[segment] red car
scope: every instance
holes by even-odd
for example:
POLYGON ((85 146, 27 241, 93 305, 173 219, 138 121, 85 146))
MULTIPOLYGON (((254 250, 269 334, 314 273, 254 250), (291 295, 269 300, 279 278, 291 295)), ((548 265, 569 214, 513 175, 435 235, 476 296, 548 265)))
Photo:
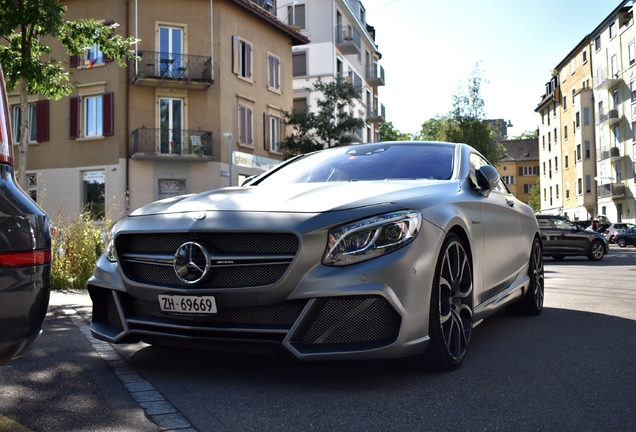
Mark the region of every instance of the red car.
POLYGON ((13 141, 11 133, 8 104, 3 74, 0 66, 0 365, 26 354, 40 336, 49 301, 50 286, 51 243, 48 217, 42 210, 16 183, 13 164, 13 141))

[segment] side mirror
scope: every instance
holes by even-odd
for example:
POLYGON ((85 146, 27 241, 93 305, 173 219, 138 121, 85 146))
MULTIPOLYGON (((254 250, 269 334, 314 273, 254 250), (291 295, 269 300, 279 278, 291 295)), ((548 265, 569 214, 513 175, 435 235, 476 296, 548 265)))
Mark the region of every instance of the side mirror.
POLYGON ((484 165, 479 168, 476 172, 476 176, 478 184, 481 190, 480 191, 483 195, 487 197, 492 189, 495 187, 500 178, 498 171, 493 166, 489 165, 484 165))

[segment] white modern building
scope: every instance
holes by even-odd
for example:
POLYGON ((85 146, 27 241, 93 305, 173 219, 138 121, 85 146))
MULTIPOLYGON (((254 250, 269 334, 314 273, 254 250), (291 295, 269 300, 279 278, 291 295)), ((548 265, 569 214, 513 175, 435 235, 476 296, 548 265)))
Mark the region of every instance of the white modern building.
POLYGON ((312 41, 307 45, 293 46, 294 108, 316 107, 315 101, 322 96, 308 91, 319 77, 323 82, 331 82, 339 75, 362 89, 361 97, 347 108, 353 117, 365 119, 367 123, 365 128, 354 132, 352 137, 354 143, 371 142, 379 141, 379 125, 385 119, 385 108, 378 100, 378 87, 385 85, 384 69, 379 63, 381 55, 375 42, 375 29, 366 23, 366 10, 360 0, 304 0, 292 1, 284 4, 279 0, 277 7, 277 16, 285 23, 295 27, 312 41))

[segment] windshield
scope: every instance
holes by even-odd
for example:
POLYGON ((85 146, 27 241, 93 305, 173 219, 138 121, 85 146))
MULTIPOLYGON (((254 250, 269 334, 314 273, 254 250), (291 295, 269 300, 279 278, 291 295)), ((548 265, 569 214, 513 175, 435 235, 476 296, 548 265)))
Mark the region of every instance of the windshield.
POLYGON ((455 146, 451 144, 425 144, 375 143, 331 149, 308 155, 286 165, 262 180, 259 184, 278 184, 343 181, 400 180, 418 180, 422 179, 449 180, 452 174, 455 146))

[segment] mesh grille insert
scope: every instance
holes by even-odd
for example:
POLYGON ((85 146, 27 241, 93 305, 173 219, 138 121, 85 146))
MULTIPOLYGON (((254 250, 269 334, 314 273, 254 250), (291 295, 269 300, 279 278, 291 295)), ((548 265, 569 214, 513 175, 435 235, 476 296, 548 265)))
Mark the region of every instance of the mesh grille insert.
POLYGON ((397 338, 401 321, 401 317, 385 298, 379 297, 355 298, 337 298, 328 300, 302 339, 302 344, 341 344, 393 340, 397 338))

